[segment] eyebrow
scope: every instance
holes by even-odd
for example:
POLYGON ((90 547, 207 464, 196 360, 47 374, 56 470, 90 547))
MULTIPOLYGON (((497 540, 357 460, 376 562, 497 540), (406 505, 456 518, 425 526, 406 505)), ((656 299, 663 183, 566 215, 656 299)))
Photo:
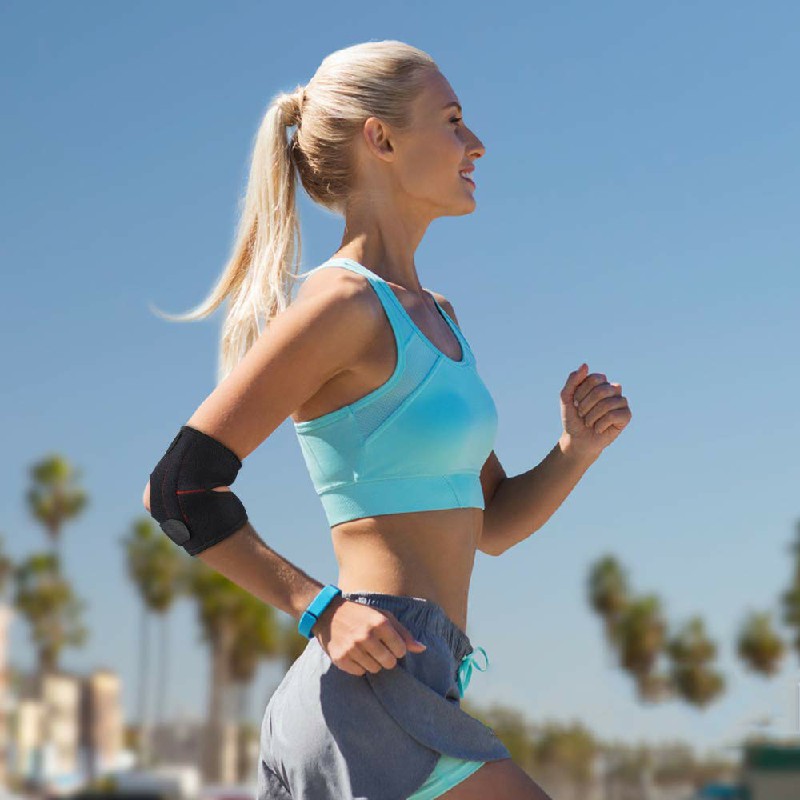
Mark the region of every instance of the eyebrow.
POLYGON ((458 102, 452 101, 442 107, 443 110, 452 106, 456 106, 460 113, 463 112, 462 106, 458 102))

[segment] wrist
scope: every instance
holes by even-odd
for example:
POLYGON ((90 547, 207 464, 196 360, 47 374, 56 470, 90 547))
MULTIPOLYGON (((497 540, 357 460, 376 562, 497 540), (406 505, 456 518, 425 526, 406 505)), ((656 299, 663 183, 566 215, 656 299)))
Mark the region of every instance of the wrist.
POLYGON ((326 585, 317 581, 313 581, 292 597, 292 605, 293 603, 292 615, 298 623, 307 608, 323 588, 326 585))
POLYGON ((322 631, 328 630, 333 616, 338 608, 345 602, 345 598, 339 595, 331 599, 331 600, 319 616, 317 620, 311 627, 311 633, 314 637, 322 631))
POLYGON ((341 596, 341 589, 334 584, 326 584, 317 594, 302 614, 298 623, 298 631, 309 639, 313 636, 313 629, 323 615, 330 607, 337 597, 341 596))
POLYGON ((580 467, 587 468, 599 457, 601 451, 596 451, 590 450, 576 442, 574 438, 567 433, 563 433, 558 441, 558 446, 563 456, 571 462, 580 467))

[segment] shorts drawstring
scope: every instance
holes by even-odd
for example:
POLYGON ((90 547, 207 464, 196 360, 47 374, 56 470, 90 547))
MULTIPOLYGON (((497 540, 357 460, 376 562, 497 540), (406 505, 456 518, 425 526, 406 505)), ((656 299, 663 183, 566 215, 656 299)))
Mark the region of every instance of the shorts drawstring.
POLYGON ((478 646, 461 660, 458 670, 457 682, 460 695, 463 697, 471 679, 473 667, 485 672, 489 665, 488 655, 483 647, 478 646), (481 667, 475 660, 475 655, 477 651, 481 651, 485 657, 486 663, 486 667, 481 667))

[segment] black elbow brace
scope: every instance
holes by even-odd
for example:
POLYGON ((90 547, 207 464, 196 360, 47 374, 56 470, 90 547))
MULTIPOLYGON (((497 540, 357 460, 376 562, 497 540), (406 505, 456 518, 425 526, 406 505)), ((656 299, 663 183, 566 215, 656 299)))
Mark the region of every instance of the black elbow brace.
POLYGON ((214 487, 231 486, 243 464, 233 451, 212 437, 185 424, 170 444, 165 454, 150 475, 150 512, 167 536, 192 556, 219 542, 239 529, 247 522, 247 513, 239 498, 231 491, 213 491, 214 487))

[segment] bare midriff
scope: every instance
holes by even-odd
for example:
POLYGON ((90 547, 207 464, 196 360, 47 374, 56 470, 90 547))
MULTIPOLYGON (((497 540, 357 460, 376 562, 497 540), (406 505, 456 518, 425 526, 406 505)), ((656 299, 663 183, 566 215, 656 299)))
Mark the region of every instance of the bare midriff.
POLYGON ((338 586, 345 592, 362 590, 426 598, 439 604, 454 623, 466 632, 468 596, 476 549, 483 520, 483 510, 476 508, 457 508, 386 515, 356 519, 331 527, 334 549, 339 567, 338 586))
MULTIPOLYGON (((369 591, 426 598, 439 604, 454 623, 466 632, 468 596, 475 555, 483 524, 484 509, 469 507, 391 514, 350 520, 331 527, 334 550, 339 566, 338 586, 344 591, 369 591)), ((396 366, 394 336, 387 320, 371 341, 368 351, 359 363, 335 376, 290 417, 297 422, 318 417, 351 403, 388 381, 396 366)), ((409 309, 409 313, 439 349, 455 360, 460 358, 460 345, 438 311, 429 307, 425 309, 409 309)))

